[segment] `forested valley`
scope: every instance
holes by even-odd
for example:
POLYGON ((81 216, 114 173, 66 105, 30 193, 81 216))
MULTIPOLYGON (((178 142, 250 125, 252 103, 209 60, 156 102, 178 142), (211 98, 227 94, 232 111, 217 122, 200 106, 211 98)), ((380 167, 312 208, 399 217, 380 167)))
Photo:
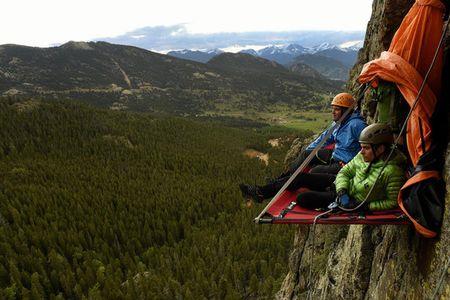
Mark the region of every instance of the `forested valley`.
POLYGON ((272 299, 287 271, 288 254, 291 250, 294 226, 255 226, 252 221, 264 204, 245 205, 238 188, 240 182, 260 183, 281 171, 288 142, 277 148, 267 144, 268 139, 283 137, 305 137, 311 133, 264 126, 252 126, 239 123, 238 127, 207 120, 198 121, 173 117, 99 109, 75 102, 8 98, 0 101, 0 299, 272 299), (248 148, 270 153, 270 162, 267 167, 257 159, 250 159, 242 154, 248 148))

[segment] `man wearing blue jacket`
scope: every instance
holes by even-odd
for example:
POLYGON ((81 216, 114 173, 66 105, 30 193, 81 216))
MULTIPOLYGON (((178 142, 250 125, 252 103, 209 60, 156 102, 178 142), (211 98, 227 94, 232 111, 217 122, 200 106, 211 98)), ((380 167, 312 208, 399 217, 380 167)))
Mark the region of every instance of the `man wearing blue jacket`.
MULTIPOLYGON (((361 132, 367 125, 358 110, 350 112, 348 115, 334 131, 310 163, 312 167, 310 173, 322 173, 337 174, 342 167, 352 159, 360 150, 359 137, 361 132), (326 146, 334 145, 334 149, 326 146)), ((254 186, 241 183, 240 188, 243 196, 247 198, 253 198, 256 202, 261 202, 265 199, 273 197, 327 134, 327 129, 322 134, 307 147, 289 167, 287 171, 282 174, 277 178, 272 180, 267 184, 263 186, 254 186)), ((342 117, 346 109, 354 106, 355 99, 348 93, 340 93, 334 97, 331 103, 333 121, 336 122, 342 117)), ((288 188, 295 191, 298 187, 298 181, 294 180, 288 188)))

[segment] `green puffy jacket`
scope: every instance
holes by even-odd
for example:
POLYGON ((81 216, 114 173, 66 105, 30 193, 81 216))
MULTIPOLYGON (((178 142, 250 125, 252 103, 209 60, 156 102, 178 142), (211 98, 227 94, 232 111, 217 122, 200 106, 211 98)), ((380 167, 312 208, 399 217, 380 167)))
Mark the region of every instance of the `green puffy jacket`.
MULTIPOLYGON (((335 182, 336 187, 336 191, 347 190, 349 196, 359 202, 364 200, 375 181, 385 161, 379 160, 369 167, 369 163, 365 162, 361 153, 358 153, 350 162, 343 167, 337 175, 335 182)), ((397 207, 397 199, 399 191, 405 181, 405 174, 404 167, 406 159, 402 153, 397 151, 388 163, 384 169, 381 176, 368 199, 370 210, 385 210, 397 207)))

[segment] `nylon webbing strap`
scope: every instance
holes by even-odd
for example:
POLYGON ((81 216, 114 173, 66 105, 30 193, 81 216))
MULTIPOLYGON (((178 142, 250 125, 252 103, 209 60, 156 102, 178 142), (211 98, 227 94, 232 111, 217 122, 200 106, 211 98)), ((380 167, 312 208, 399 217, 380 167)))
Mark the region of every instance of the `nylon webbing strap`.
POLYGON ((291 176, 288 180, 282 187, 268 204, 256 218, 254 219, 255 223, 260 223, 260 220, 268 210, 272 204, 276 202, 280 196, 287 188, 297 176, 301 172, 305 169, 305 168, 315 156, 320 149, 325 143, 334 131, 350 113, 358 104, 363 97, 364 93, 369 86, 370 85, 361 85, 359 88, 357 93, 359 94, 362 88, 365 86, 364 91, 358 99, 352 106, 348 108, 337 122, 327 130, 327 133, 319 143, 307 157, 303 162, 291 176))

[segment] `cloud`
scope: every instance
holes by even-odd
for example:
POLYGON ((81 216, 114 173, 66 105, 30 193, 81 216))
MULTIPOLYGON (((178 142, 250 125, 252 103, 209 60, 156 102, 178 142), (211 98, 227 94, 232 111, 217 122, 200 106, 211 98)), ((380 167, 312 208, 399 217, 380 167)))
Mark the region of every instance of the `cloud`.
POLYGON ((95 39, 115 43, 132 45, 146 49, 150 49, 161 52, 166 52, 170 50, 189 49, 217 49, 230 48, 226 51, 236 52, 245 49, 251 48, 256 49, 264 47, 270 44, 283 44, 296 43, 306 47, 311 47, 326 42, 337 45, 350 41, 361 40, 364 38, 364 31, 288 31, 274 32, 270 31, 262 32, 235 32, 209 33, 192 33, 187 30, 186 24, 176 24, 178 25, 166 26, 145 27, 111 38, 103 38, 95 39), (133 38, 137 36, 142 37, 138 39, 133 38))
POLYGON ((0 27, 4 29, 0 37, 0 43, 16 43, 35 46, 42 46, 54 43, 63 43, 70 40, 89 40, 101 37, 114 37, 141 27, 174 26, 174 24, 184 24, 181 32, 173 31, 174 36, 182 35, 186 32, 198 34, 228 32, 281 31, 308 30, 364 30, 369 19, 372 0, 326 0, 322 1, 290 0, 249 0, 245 1, 239 0, 218 1, 196 0, 189 1, 173 0, 169 1, 121 0, 69 0, 65 1, 49 0, 32 1, 22 0, 2 1, 2 18, 0 18, 0 27))

